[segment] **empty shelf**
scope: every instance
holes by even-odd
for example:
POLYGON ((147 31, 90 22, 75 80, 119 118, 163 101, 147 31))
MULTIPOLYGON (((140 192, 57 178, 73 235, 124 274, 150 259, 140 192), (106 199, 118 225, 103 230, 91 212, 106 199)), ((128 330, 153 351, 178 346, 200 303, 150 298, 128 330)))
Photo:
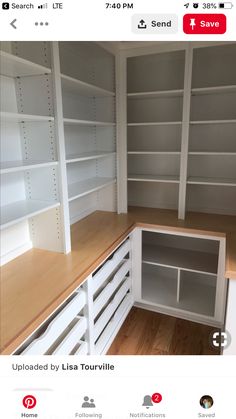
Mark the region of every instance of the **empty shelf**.
POLYGON ((227 124, 236 123, 236 119, 232 119, 230 120, 207 120, 201 121, 203 120, 199 121, 190 121, 191 126, 192 125, 196 125, 194 124, 198 125, 211 124, 227 124))
POLYGON ((223 86, 208 87, 198 88, 193 88, 191 91, 193 95, 210 94, 227 93, 236 92, 236 85, 227 85, 223 86))
POLYGON ((68 91, 75 93, 75 92, 83 96, 91 97, 95 96, 100 97, 110 97, 115 96, 115 93, 113 92, 99 87, 76 79, 66 75, 61 75, 62 84, 62 88, 68 91))
POLYGON ((51 69, 32 62, 24 59, 12 54, 2 51, 0 51, 0 69, 1 75, 12 77, 39 75, 51 73, 51 69))
POLYGON ((215 277, 203 274, 189 272, 185 271, 186 272, 181 272, 180 281, 180 294, 178 306, 179 309, 186 310, 189 312, 196 313, 202 315, 214 317, 215 308, 216 286, 216 275, 215 277))
POLYGON ((168 97, 166 96, 174 97, 183 95, 183 89, 178 89, 174 90, 168 90, 158 91, 142 92, 128 93, 127 95, 128 99, 146 99, 151 98, 168 97))
POLYGON ((128 151, 128 154, 131 155, 163 155, 179 155, 182 153, 179 151, 128 151))
POLYGON ((91 178, 86 180, 74 183, 68 185, 68 191, 69 201, 79 198, 96 191, 103 188, 116 182, 116 178, 91 178))
POLYGON ((103 158, 115 154, 115 152, 109 152, 99 151, 101 152, 95 151, 96 152, 91 151, 93 152, 87 152, 81 153, 77 155, 68 155, 65 162, 70 163, 89 160, 100 158, 103 158))
POLYGON ((22 171, 27 170, 36 169, 44 167, 49 167, 58 165, 58 161, 51 161, 47 162, 43 161, 9 161, 7 162, 2 162, 0 166, 0 172, 1 174, 22 171))
POLYGON ((218 255, 216 254, 196 251, 185 249, 180 249, 172 247, 144 244, 143 247, 143 254, 142 258, 144 263, 160 265, 170 267, 180 268, 184 270, 188 270, 200 272, 204 272, 210 274, 216 274, 218 265, 218 255))
POLYGON ((132 174, 128 175, 128 181, 137 181, 152 182, 171 183, 179 183, 179 179, 177 176, 159 175, 141 175, 132 174))
POLYGON ((209 185, 230 186, 236 186, 236 179, 222 178, 201 177, 190 177, 187 179, 187 183, 190 184, 209 185))
POLYGON ((50 122, 54 120, 54 118, 50 116, 34 115, 22 114, 18 113, 6 112, 1 112, 0 115, 1 119, 6 121, 9 122, 19 122, 32 121, 38 122, 43 121, 41 122, 46 122, 50 121, 50 122))
POLYGON ((116 123, 110 122, 94 121, 86 120, 72 119, 68 118, 64 118, 64 124, 71 124, 80 125, 97 126, 114 126, 115 124, 116 123))
POLYGON ((225 152, 227 151, 189 151, 189 155, 206 155, 219 156, 223 155, 221 156, 230 155, 228 156, 236 155, 236 151, 228 152, 230 151, 225 152))
POLYGON ((129 126, 154 126, 171 125, 182 125, 182 121, 164 121, 162 122, 136 122, 126 124, 129 126))
POLYGON ((53 208, 60 206, 59 202, 53 201, 26 200, 23 201, 19 201, 15 203, 7 205, 1 208, 1 230, 19 222, 34 216, 53 208))
POLYGON ((177 270, 169 268, 164 268, 156 266, 147 265, 143 264, 142 269, 142 299, 147 302, 164 306, 172 307, 176 307, 177 303, 177 270))

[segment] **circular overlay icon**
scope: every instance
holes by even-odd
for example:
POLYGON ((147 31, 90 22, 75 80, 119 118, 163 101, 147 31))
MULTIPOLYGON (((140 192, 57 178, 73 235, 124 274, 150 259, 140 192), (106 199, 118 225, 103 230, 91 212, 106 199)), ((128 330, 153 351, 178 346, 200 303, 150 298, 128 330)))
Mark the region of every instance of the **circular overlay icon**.
POLYGON ((37 402, 35 397, 32 395, 28 395, 24 397, 22 403, 23 401, 23 406, 27 409, 32 409, 36 406, 36 402, 37 402))
POLYGON ((226 349, 230 346, 232 339, 230 333, 226 330, 222 331, 217 329, 212 331, 209 336, 209 342, 211 347, 215 349, 221 350, 225 350, 226 349))
POLYGON ((155 403, 160 403, 162 400, 162 395, 159 393, 154 393, 152 396, 152 401, 155 403))

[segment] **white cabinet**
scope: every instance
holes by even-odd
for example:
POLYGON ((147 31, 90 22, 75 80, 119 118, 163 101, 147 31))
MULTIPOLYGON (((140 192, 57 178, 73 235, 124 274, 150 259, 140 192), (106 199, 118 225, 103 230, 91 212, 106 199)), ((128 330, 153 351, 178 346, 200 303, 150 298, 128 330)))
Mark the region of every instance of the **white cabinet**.
POLYGON ((136 304, 141 307, 206 324, 222 326, 224 321, 227 282, 224 278, 224 267, 225 239, 216 237, 174 233, 146 230, 140 230, 137 237, 140 249, 136 251, 142 254, 138 272, 136 272, 135 292, 136 296, 136 304))

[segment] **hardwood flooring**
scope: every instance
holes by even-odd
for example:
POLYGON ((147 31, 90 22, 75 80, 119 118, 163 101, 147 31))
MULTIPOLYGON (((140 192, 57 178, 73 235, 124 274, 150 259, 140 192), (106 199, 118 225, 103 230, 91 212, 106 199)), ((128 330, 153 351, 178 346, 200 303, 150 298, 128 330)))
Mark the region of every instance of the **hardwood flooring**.
POLYGON ((108 352, 108 355, 220 355, 219 350, 213 348, 209 343, 209 335, 214 328, 196 323, 153 312, 133 307, 108 352))

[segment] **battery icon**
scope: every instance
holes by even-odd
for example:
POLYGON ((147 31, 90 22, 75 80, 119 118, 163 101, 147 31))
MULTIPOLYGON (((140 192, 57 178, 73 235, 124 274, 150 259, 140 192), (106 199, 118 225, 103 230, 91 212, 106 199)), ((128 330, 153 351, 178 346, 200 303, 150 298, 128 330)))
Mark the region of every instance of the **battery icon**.
POLYGON ((224 9, 231 9, 233 8, 233 4, 230 2, 226 2, 222 3, 219 3, 219 8, 224 9))

